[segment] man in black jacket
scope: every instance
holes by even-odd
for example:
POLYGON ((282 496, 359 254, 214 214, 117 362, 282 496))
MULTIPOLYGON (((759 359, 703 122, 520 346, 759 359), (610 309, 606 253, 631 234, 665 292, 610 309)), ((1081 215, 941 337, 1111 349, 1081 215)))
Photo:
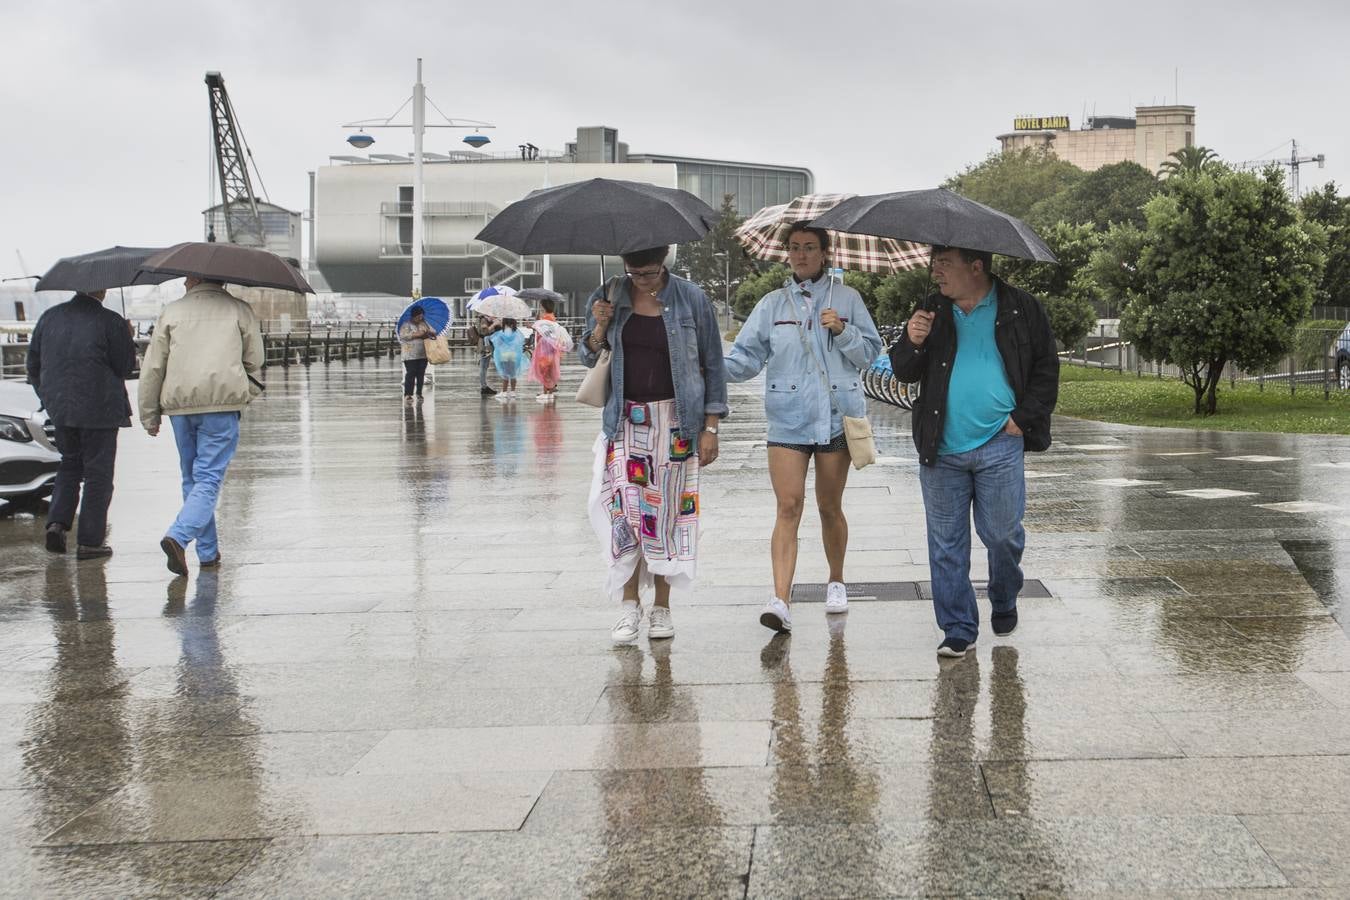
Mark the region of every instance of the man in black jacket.
POLYGON ((113 478, 118 428, 129 427, 131 410, 124 383, 134 371, 136 355, 128 324, 120 315, 103 307, 104 291, 76 294, 70 301, 55 306, 42 315, 34 329, 26 360, 28 381, 34 387, 54 425, 56 443, 62 457, 50 503, 46 534, 46 549, 60 554, 67 551, 66 537, 79 505, 78 559, 110 557, 112 550, 106 545, 107 513, 113 491, 113 478), (84 496, 80 503, 81 482, 84 496))
POLYGON ((1049 448, 1051 419, 1058 392, 1058 354, 1048 318, 1039 300, 990 274, 991 253, 934 246, 932 272, 940 292, 909 318, 903 336, 889 350, 893 369, 899 380, 922 384, 913 413, 913 437, 919 454, 935 614, 945 637, 938 649, 939 656, 961 658, 978 636, 978 608, 970 578, 970 523, 972 508, 977 532, 988 550, 993 633, 1009 635, 1017 625, 1016 600, 1024 582, 1020 564, 1024 546, 1025 485, 1022 453, 1049 448))

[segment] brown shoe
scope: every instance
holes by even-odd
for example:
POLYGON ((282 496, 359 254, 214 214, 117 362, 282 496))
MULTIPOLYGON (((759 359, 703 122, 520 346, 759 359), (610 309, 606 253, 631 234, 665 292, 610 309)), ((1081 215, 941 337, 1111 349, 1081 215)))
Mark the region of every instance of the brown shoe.
POLYGON ((105 558, 109 557, 114 554, 112 548, 106 545, 96 546, 77 545, 77 549, 76 554, 77 560, 85 560, 105 558))
POLYGON ((222 557, 218 552, 214 559, 207 561, 199 562, 199 569, 215 569, 220 567, 222 557))
POLYGON ((166 564, 169 571, 178 576, 186 576, 188 573, 185 550, 177 541, 167 536, 160 541, 160 548, 165 552, 167 559, 166 564))

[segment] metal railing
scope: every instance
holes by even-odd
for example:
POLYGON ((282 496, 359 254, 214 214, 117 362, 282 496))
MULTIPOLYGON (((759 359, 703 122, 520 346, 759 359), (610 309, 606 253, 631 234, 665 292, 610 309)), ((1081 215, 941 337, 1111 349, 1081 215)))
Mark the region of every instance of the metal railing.
MULTIPOLYGON (((494 215, 501 210, 496 204, 480 201, 424 201, 423 206, 423 216, 439 216, 470 217, 494 215)), ((409 201, 383 201, 381 205, 381 215, 388 217, 410 217, 413 212, 413 203, 409 201)))
MULTIPOLYGON (((1291 394, 1299 389, 1321 391, 1328 400, 1332 391, 1350 390, 1350 336, 1341 329, 1296 328, 1291 352, 1270 366, 1256 371, 1243 370, 1231 365, 1225 368, 1224 377, 1232 387, 1240 382, 1255 383, 1262 392, 1269 385, 1276 389, 1288 388, 1291 394)), ((1181 378, 1182 372, 1178 366, 1143 359, 1133 344, 1120 338, 1110 325, 1099 325, 1098 330, 1088 335, 1075 347, 1060 354, 1062 361, 1069 364, 1133 373, 1140 377, 1181 378)))

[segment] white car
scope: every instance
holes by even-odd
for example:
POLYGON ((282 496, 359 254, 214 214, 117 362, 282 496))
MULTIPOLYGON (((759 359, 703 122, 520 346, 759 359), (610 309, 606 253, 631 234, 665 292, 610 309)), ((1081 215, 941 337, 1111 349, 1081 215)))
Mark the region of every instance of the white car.
POLYGON ((54 441, 55 430, 45 412, 40 411, 41 403, 32 387, 25 383, 12 381, 0 381, 0 497, 11 502, 41 498, 51 493, 61 458, 54 441))

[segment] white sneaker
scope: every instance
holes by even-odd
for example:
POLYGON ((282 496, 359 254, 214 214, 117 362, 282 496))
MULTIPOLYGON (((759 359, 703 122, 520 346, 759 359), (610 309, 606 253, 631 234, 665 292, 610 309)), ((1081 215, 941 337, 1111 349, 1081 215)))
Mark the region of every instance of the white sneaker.
POLYGON ((827 586, 825 605, 825 610, 827 614, 847 612, 848 607, 847 590, 845 585, 840 582, 829 582, 827 586))
POLYGON ((614 644, 628 644, 637 640, 642 613, 641 606, 637 605, 632 607, 625 606, 622 615, 613 627, 611 635, 614 644))
POLYGON ((536 402, 541 403, 545 403, 549 402, 549 395, 544 393, 540 393, 534 398, 536 402))
POLYGON ((787 604, 777 597, 773 597, 765 606, 760 617, 760 623, 766 627, 783 634, 790 633, 792 628, 789 608, 787 604))
POLYGON ((653 606, 648 615, 649 627, 649 638, 657 640, 673 638, 675 634, 670 608, 665 607, 653 606))

